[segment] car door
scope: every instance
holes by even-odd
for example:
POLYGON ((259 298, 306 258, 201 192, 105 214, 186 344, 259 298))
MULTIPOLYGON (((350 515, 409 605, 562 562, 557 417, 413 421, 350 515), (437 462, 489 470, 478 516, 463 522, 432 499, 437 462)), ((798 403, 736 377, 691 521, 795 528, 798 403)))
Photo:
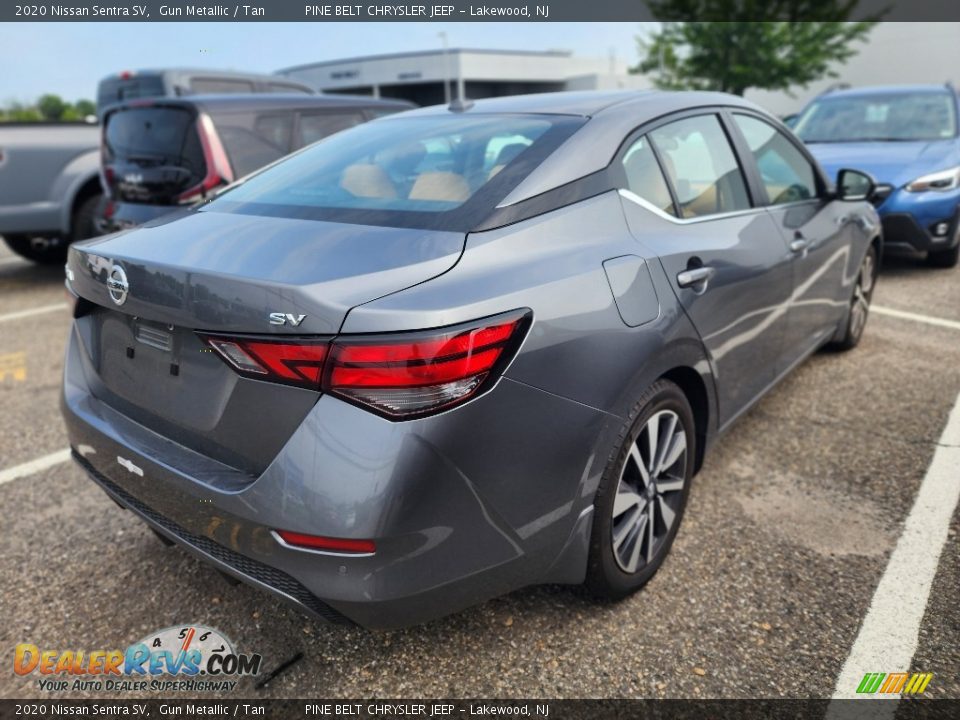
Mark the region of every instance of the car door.
POLYGON ((704 343, 717 380, 719 422, 724 425, 737 416, 775 380, 781 360, 786 313, 793 286, 791 257, 770 214, 752 202, 744 174, 718 112, 699 113, 663 121, 626 145, 620 160, 625 176, 624 206, 631 232, 644 244, 656 252, 680 302, 704 343))
POLYGON ((744 112, 731 112, 732 121, 745 145, 744 152, 752 157, 760 196, 793 255, 793 289, 784 337, 784 369, 788 368, 817 347, 832 334, 846 309, 850 294, 851 283, 860 259, 852 257, 855 238, 849 215, 842 204, 830 201, 825 182, 816 166, 799 143, 762 117, 744 112))

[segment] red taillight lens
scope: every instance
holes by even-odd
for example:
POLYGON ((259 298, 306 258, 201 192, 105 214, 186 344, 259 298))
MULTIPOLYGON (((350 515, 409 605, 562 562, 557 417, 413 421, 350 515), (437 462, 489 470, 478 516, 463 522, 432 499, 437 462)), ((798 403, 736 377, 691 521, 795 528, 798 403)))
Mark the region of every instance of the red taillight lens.
POLYGON ((251 378, 289 384, 329 393, 393 419, 410 419, 450 407, 477 395, 492 386, 516 352, 530 324, 532 314, 525 309, 474 323, 435 330, 372 336, 341 336, 331 342, 322 338, 256 338, 201 334, 203 340, 240 374, 251 378))
POLYGON ((196 124, 196 129, 201 145, 206 167, 206 174, 203 180, 197 185, 181 193, 177 198, 178 203, 191 203, 206 197, 207 193, 220 186, 229 184, 234 180, 233 173, 228 157, 211 118, 205 114, 199 114, 196 124))
POLYGON ((326 339, 296 339, 282 340, 201 335, 202 339, 241 375, 319 390, 328 346, 326 339))
POLYGON ((497 378, 512 357, 529 323, 529 312, 523 312, 486 320, 482 325, 452 328, 437 331, 371 338, 343 336, 332 343, 323 390, 355 403, 361 404, 391 418, 407 418, 421 415, 454 405, 475 395, 497 378))
POLYGON ((283 544, 297 548, 338 553, 365 554, 373 554, 376 550, 375 542, 371 540, 363 540, 339 538, 332 538, 280 530, 276 530, 275 535, 283 544))

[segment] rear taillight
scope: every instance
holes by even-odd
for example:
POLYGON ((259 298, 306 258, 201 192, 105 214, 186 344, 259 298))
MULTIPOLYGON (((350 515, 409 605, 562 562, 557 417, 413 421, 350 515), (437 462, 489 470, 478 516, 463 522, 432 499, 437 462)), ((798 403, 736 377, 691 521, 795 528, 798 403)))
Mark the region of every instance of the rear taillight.
POLYGON ((410 419, 446 409, 478 395, 492 387, 515 354, 530 324, 531 313, 525 309, 472 323, 434 330, 371 336, 343 335, 330 342, 320 339, 265 339, 203 335, 204 341, 239 373, 248 377, 296 385, 326 392, 392 419, 410 419))
POLYGON ((324 362, 328 348, 328 341, 324 339, 284 339, 242 338, 200 334, 206 343, 240 374, 248 377, 319 390, 324 362))
POLYGON ((342 336, 333 342, 328 359, 324 390, 392 418, 406 418, 425 414, 452 406, 480 393, 494 382, 512 357, 528 326, 529 312, 522 312, 485 320, 471 325, 409 334, 386 335, 377 337, 342 336))
POLYGON ((206 174, 203 180, 197 185, 181 193, 177 198, 177 202, 186 204, 195 202, 206 197, 209 192, 220 186, 230 184, 234 178, 228 157, 211 118, 202 112, 198 117, 196 127, 203 153, 206 166, 206 174))

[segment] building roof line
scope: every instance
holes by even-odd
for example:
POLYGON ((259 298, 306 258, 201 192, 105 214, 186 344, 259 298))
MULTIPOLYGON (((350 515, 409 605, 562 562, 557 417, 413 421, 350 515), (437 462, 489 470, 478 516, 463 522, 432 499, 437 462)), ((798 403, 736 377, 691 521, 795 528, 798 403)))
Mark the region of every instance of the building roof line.
POLYGON ((290 72, 336 65, 340 65, 352 63, 436 55, 465 53, 499 55, 510 55, 556 57, 566 58, 574 56, 571 50, 514 50, 502 49, 457 47, 446 50, 442 48, 403 52, 361 56, 308 63, 281 68, 275 71, 276 75, 290 72))

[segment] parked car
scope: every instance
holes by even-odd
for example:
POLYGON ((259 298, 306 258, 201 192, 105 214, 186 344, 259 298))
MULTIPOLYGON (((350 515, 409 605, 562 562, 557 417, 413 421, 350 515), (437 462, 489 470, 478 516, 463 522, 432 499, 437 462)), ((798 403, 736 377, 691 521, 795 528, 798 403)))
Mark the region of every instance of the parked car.
POLYGON ((66 276, 76 302, 61 398, 74 458, 108 494, 162 535, 224 571, 327 619, 383 628, 422 622, 531 583, 587 583, 598 594, 619 598, 641 587, 660 568, 680 525, 693 477, 714 439, 803 359, 826 343, 852 349, 864 330, 881 249, 869 176, 844 169, 833 188, 805 147, 778 120, 741 98, 719 93, 548 93, 417 110, 348 129, 242 181, 195 211, 71 247, 66 276))
POLYGON ((0 234, 11 249, 25 258, 41 263, 63 264, 67 246, 73 240, 92 237, 97 234, 95 220, 102 196, 99 178, 99 129, 95 124, 62 122, 50 123, 0 123, 0 234))
POLYGON ((110 105, 129 100, 151 97, 175 97, 202 94, 221 94, 280 93, 315 94, 314 90, 306 85, 279 75, 257 74, 199 68, 191 69, 156 69, 125 71, 105 77, 98 83, 97 98, 98 115, 110 105))
POLYGON ((110 199, 101 222, 104 232, 134 227, 185 205, 204 201, 234 180, 259 169, 293 151, 336 132, 378 117, 415 107, 406 101, 344 96, 251 94, 243 95, 211 95, 130 101, 110 107, 103 116, 102 162, 104 183, 110 199))
MULTIPOLYGON (((31 123, 0 123, 0 234, 11 249, 22 256, 39 263, 63 264, 70 241, 99 235, 103 230, 100 218, 105 210, 100 175, 100 129, 93 123, 31 123)), ((282 77, 206 69, 161 69, 155 70, 126 71, 103 78, 97 87, 98 117, 106 107, 119 101, 164 96, 179 96, 200 93, 285 93, 314 94, 310 87, 282 77)))
POLYGON ((885 248, 896 251, 925 252, 930 266, 954 267, 960 257, 960 131, 958 127, 960 104, 956 90, 949 85, 943 86, 866 87, 832 92, 817 98, 807 106, 796 120, 795 131, 827 170, 833 172, 845 167, 856 167, 872 173, 879 185, 878 210, 882 219, 885 248))

